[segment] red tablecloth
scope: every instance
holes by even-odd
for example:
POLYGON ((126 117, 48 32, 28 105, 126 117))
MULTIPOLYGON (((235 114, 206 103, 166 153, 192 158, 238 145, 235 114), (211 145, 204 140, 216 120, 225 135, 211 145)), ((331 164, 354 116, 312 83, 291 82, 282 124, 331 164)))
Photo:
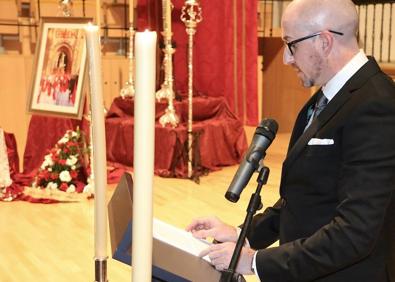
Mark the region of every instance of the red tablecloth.
MULTIPOLYGON (((221 167, 238 163, 247 148, 246 136, 242 124, 231 111, 222 97, 195 97, 193 103, 193 128, 196 145, 194 152, 194 168, 198 173, 207 170, 215 170, 221 167)), ((182 101, 175 101, 174 105, 177 114, 180 118, 180 125, 175 128, 167 127, 163 128, 157 121, 155 131, 155 173, 162 176, 177 177, 185 177, 187 173, 187 130, 186 125, 188 109, 187 99, 182 101)), ((116 98, 107 114, 106 123, 107 160, 113 163, 133 167, 133 129, 134 125, 133 114, 133 99, 116 98)), ((167 107, 167 102, 158 102, 156 106, 156 120, 158 121, 167 107)))
MULTIPOLYGON (((238 119, 229 109, 223 97, 195 97, 193 104, 194 122, 193 129, 197 145, 194 152, 195 169, 199 174, 206 170, 215 170, 223 166, 237 164, 247 148, 246 138, 242 123, 238 119)), ((185 177, 187 173, 187 133, 186 124, 188 108, 187 101, 175 101, 174 105, 182 123, 176 128, 164 128, 158 123, 156 124, 155 163, 155 173, 162 176, 175 177, 185 177)), ((52 117, 37 116, 33 115, 29 125, 26 148, 24 154, 24 164, 23 175, 32 177, 42 163, 45 155, 64 134, 69 129, 75 130, 78 125, 83 131, 88 132, 89 126, 83 121, 52 117)), ((107 114, 105 123, 106 127, 107 159, 114 168, 127 168, 133 167, 133 99, 129 98, 124 99, 120 98, 115 98, 107 114)), ((158 102, 156 106, 156 120, 158 121, 167 107, 167 102, 158 102)), ((113 174, 109 173, 108 178, 109 182, 117 182, 122 172, 115 170, 113 174)))

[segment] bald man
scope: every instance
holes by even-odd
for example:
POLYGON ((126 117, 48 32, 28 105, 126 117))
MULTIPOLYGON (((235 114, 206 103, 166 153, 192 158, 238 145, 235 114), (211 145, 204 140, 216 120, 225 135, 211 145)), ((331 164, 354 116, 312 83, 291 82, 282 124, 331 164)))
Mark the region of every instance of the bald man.
MULTIPOLYGON (((255 273, 264 282, 307 281, 334 282, 395 282, 394 244, 395 238, 395 86, 393 81, 381 71, 375 60, 366 56, 359 48, 356 36, 358 24, 357 12, 353 3, 348 0, 294 0, 287 8, 282 19, 283 39, 285 44, 284 63, 293 67, 305 87, 317 86, 320 90, 309 99, 298 115, 292 134, 287 155, 283 164, 280 191, 281 198, 274 206, 255 216, 239 261, 237 271, 243 274, 255 273), (279 247, 267 248, 279 238, 279 247)), ((202 255, 209 255, 213 265, 220 271, 228 267, 238 234, 237 229, 213 217, 196 219, 186 228, 199 238, 212 237, 223 243, 211 245, 202 255)))

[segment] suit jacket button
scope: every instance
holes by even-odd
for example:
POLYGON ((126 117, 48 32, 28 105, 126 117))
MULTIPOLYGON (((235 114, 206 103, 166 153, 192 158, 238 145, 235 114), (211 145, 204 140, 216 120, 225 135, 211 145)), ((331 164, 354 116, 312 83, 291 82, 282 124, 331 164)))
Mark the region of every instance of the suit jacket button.
POLYGON ((281 206, 284 207, 288 204, 287 203, 286 199, 282 198, 281 199, 281 206))

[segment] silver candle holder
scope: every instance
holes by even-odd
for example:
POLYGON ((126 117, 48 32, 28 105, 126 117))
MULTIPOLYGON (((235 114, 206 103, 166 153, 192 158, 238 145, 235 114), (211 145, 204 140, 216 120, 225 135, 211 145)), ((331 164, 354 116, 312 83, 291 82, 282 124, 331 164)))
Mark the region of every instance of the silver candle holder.
POLYGON ((128 79, 125 83, 124 87, 122 88, 120 92, 120 96, 123 98, 128 97, 134 97, 135 92, 134 73, 134 60, 135 62, 134 55, 134 37, 135 33, 133 25, 131 24, 129 28, 129 44, 128 65, 128 79))
POLYGON ((169 125, 174 128, 178 126, 179 122, 179 118, 175 111, 174 104, 173 102, 175 97, 174 87, 173 68, 173 54, 176 52, 172 45, 171 17, 172 5, 170 0, 162 0, 162 6, 163 30, 162 34, 164 39, 164 46, 163 50, 164 56, 163 62, 164 76, 164 81, 161 86, 161 89, 157 91, 156 98, 159 102, 162 99, 168 99, 168 106, 164 114, 160 117, 159 122, 163 127, 169 125))

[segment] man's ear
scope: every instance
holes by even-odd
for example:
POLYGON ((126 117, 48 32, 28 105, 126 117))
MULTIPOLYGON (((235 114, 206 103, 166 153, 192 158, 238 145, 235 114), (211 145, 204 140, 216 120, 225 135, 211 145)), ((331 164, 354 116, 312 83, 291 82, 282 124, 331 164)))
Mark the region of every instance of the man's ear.
POLYGON ((326 31, 325 31, 321 33, 319 37, 320 39, 320 46, 319 46, 324 55, 327 56, 329 55, 333 47, 333 36, 330 32, 326 31))

